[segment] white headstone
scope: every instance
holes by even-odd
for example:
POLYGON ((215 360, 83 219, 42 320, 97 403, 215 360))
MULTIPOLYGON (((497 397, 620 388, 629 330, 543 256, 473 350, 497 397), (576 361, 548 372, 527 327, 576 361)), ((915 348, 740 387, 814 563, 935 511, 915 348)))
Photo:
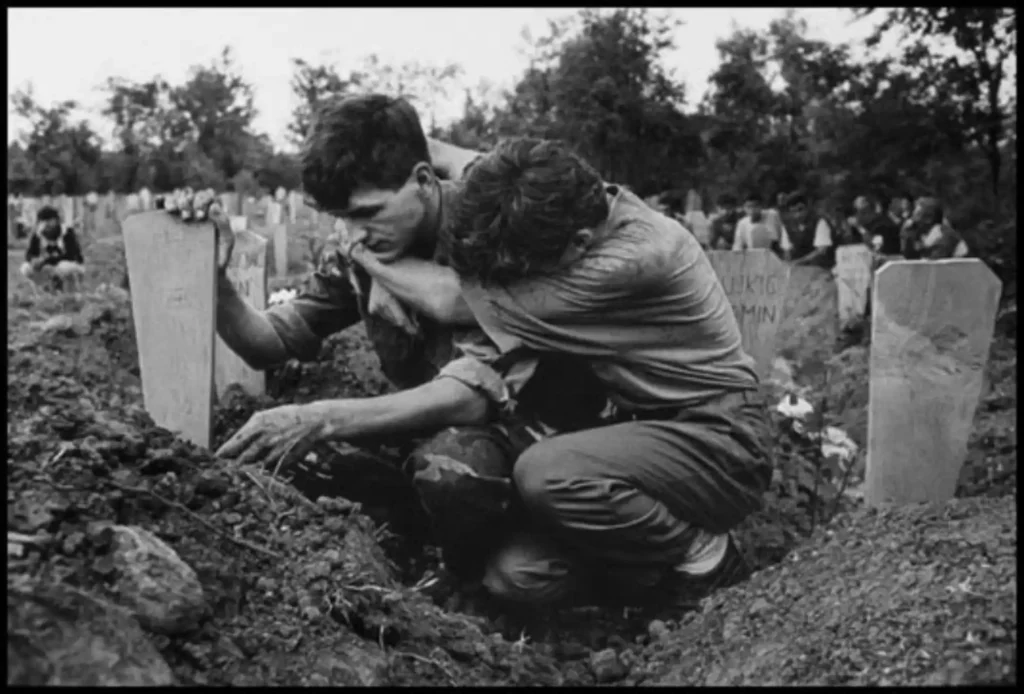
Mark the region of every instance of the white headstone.
POLYGON ((981 261, 974 259, 932 261, 892 261, 876 272, 873 290, 865 502, 872 505, 947 501, 955 494, 976 407, 982 390, 983 375, 992 339, 1002 282, 981 261))
POLYGON ((872 278, 873 254, 869 248, 861 244, 841 246, 837 248, 835 272, 837 285, 839 321, 841 326, 846 326, 864 317, 872 278))
POLYGON ((778 327, 782 320, 789 279, 789 266, 768 250, 746 251, 709 251, 707 255, 729 299, 740 328, 744 350, 754 359, 760 376, 765 379, 770 373, 775 354, 775 340, 778 327))
POLYGON ((216 304, 216 236, 212 224, 186 224, 161 210, 130 215, 122 225, 131 289, 131 296, 142 383, 144 405, 156 424, 175 432, 201 446, 210 446, 214 389, 214 347, 216 304))

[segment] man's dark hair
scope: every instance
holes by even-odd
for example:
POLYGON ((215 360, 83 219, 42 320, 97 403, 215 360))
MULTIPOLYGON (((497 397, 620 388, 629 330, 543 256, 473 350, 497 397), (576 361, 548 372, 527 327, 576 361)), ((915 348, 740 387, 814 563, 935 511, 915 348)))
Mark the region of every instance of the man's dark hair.
POLYGON ((330 211, 347 209, 352 192, 362 186, 396 190, 404 185, 416 164, 430 161, 426 139, 418 115, 413 107, 404 99, 378 94, 334 97, 320 105, 315 114, 301 157, 303 188, 321 210, 330 211))
POLYGON ((717 203, 719 207, 735 207, 738 203, 737 198, 733 195, 728 193, 724 193, 726 194, 719 195, 717 199, 717 203))
POLYGON ((745 203, 750 202, 758 204, 762 204, 762 198, 759 193, 755 191, 751 191, 745 195, 744 200, 745 203))
POLYGON ((785 204, 787 209, 791 209, 799 205, 808 205, 807 195, 803 193, 794 193, 788 197, 785 204))
POLYGON ((506 140, 483 157, 468 171, 452 225, 451 265, 461 277, 480 280, 483 284, 505 283, 553 269, 566 251, 575 233, 584 228, 594 228, 606 219, 609 209, 602 179, 596 170, 561 142, 533 138, 506 140))
POLYGON ((54 221, 60 222, 60 216, 56 208, 49 206, 43 206, 38 211, 36 217, 37 222, 54 221))

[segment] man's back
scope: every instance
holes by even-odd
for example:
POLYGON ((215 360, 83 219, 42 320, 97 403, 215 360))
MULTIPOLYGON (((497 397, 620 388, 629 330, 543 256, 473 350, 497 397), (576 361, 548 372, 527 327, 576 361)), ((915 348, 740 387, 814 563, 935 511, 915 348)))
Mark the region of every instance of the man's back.
POLYGON ((467 286, 465 296, 484 329, 505 352, 518 346, 543 352, 568 352, 587 359, 598 377, 609 389, 613 403, 631 410, 691 404, 725 392, 752 389, 757 383, 751 358, 742 351, 740 331, 725 291, 694 235, 678 233, 676 223, 650 209, 634 195, 613 185, 607 187, 611 209, 607 221, 608 235, 575 264, 555 276, 529 280, 527 289, 467 286), (552 317, 540 319, 530 303, 542 302, 552 317))

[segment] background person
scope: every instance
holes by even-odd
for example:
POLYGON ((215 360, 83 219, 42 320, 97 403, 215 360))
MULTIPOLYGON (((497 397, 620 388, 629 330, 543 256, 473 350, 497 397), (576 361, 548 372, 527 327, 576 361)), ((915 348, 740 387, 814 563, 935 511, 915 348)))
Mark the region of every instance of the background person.
POLYGON ((685 223, 697 239, 701 246, 706 249, 710 247, 711 235, 711 223, 704 211, 701 197, 698 192, 692 189, 687 193, 684 217, 685 223))
POLYGON ((52 281, 55 288, 72 291, 79 290, 84 276, 84 258, 76 235, 72 227, 63 225, 58 212, 53 206, 43 206, 37 214, 35 229, 30 233, 29 245, 26 251, 25 260, 20 269, 22 276, 34 282, 52 281))
POLYGON ((784 248, 786 259, 792 261, 794 265, 812 265, 828 268, 834 264, 834 251, 833 230, 826 218, 811 207, 805 194, 798 193, 791 196, 787 202, 786 228, 788 233, 785 242, 788 248, 784 248))
POLYGON ((737 222, 733 241, 732 250, 736 251, 760 249, 779 249, 781 240, 781 224, 776 223, 765 215, 759 194, 751 193, 746 196, 744 203, 744 209, 745 215, 737 222))

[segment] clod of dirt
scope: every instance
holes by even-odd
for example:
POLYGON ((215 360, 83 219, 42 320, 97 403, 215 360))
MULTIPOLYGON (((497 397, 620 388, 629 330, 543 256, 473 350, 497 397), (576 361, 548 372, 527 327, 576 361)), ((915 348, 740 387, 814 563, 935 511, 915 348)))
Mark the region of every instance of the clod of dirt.
POLYGON ((14 585, 8 580, 8 685, 53 686, 164 686, 176 684, 171 669, 128 611, 95 596, 63 584, 35 585, 14 585))
POLYGON ((147 530, 138 527, 114 525, 108 529, 113 535, 113 558, 118 576, 114 587, 119 603, 128 609, 147 630, 165 634, 179 634, 194 630, 209 611, 207 601, 197 575, 168 545, 147 530))
POLYGON ((592 654, 590 660, 590 665, 597 683, 611 683, 625 678, 628 674, 628 670, 620 658, 619 654, 613 648, 608 648, 592 654))

